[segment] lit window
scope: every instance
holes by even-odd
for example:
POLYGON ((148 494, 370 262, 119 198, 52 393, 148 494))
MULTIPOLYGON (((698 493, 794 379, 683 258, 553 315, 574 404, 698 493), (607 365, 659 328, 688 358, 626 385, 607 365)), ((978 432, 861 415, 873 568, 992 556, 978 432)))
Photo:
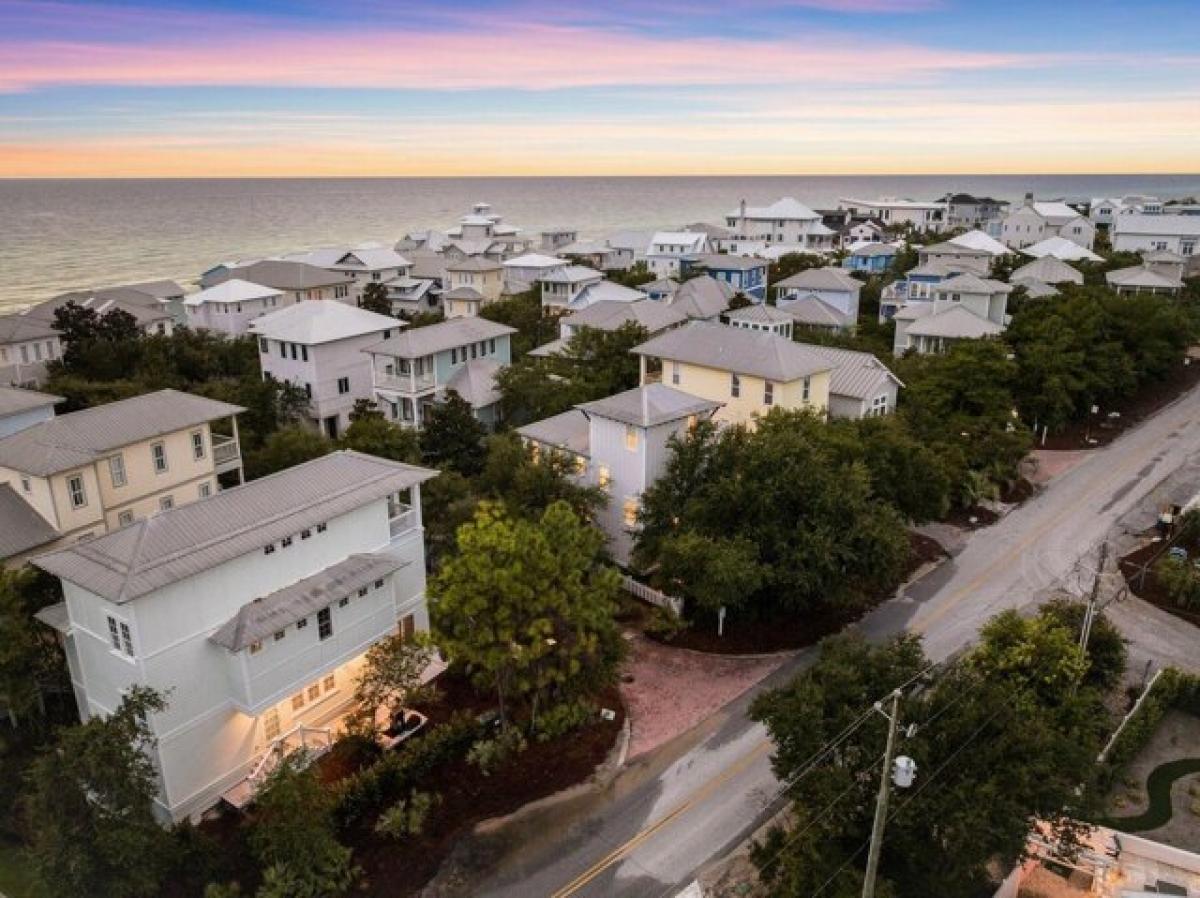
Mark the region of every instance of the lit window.
POLYGON ((638 501, 633 498, 625 499, 623 506, 623 518, 625 526, 631 527, 636 526, 638 509, 638 501))
POLYGON ((303 708, 305 704, 305 697, 303 691, 293 696, 291 701, 293 712, 303 708))
POLYGON ((114 488, 119 488, 125 486, 127 482, 127 478, 122 454, 112 456, 108 459, 111 483, 114 488))
POLYGON ((270 708, 264 715, 264 736, 266 740, 272 741, 278 738, 281 730, 279 714, 277 708, 270 708))
POLYGON ((191 433, 191 439, 193 455, 194 460, 200 460, 204 459, 206 452, 203 431, 195 431, 191 433))
POLYGON ((168 470, 165 446, 162 442, 157 442, 151 445, 153 466, 156 473, 163 473, 168 470))
POLYGON ((256 654, 262 650, 262 641, 255 641, 250 644, 249 649, 250 654, 256 654))
POLYGON ((608 489, 611 481, 611 475, 608 466, 600 466, 598 470, 598 484, 601 489, 608 489))
POLYGON ((86 495, 82 475, 74 475, 68 479, 67 483, 71 506, 76 509, 86 506, 86 495))
POLYGON ((625 434, 625 444, 628 451, 636 451, 638 447, 638 432, 636 428, 632 426, 627 426, 625 434))
POLYGON ((307 688, 307 697, 309 701, 314 701, 318 699, 320 695, 320 683, 314 683, 307 688))
POLYGON ((336 682, 335 675, 331 673, 324 678, 323 683, 323 687, 326 692, 333 691, 336 686, 336 682))

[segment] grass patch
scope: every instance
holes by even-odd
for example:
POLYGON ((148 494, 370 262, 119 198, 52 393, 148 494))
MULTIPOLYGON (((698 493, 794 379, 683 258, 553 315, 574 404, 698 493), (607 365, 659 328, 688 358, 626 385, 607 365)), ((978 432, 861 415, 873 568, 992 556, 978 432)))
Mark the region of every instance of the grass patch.
POLYGON ((1147 810, 1139 815, 1124 817, 1109 818, 1108 824, 1116 829, 1133 833, 1156 829, 1167 824, 1171 819, 1173 813, 1171 795, 1172 787, 1177 780, 1190 774, 1200 772, 1200 758, 1185 758, 1166 763, 1154 769, 1150 774, 1147 781, 1147 791, 1149 799, 1147 810))

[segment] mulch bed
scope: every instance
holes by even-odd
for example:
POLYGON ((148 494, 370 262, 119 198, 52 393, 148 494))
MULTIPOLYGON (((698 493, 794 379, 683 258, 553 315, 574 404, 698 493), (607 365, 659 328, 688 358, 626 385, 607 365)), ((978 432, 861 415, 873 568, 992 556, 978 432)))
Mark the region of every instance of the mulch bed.
POLYGON ((1118 403, 1113 408, 1105 408, 1091 425, 1086 420, 1073 423, 1058 433, 1049 435, 1044 444, 1035 438, 1034 449, 1073 450, 1100 447, 1111 443, 1117 436, 1156 412, 1200 382, 1200 362, 1194 360, 1188 365, 1179 365, 1169 378, 1161 382, 1149 385, 1136 395, 1118 403), (1112 410, 1120 413, 1118 418, 1107 417, 1112 410))
MULTIPOLYGON (((738 655, 762 654, 793 650, 809 646, 855 622, 894 593, 894 587, 875 596, 863 607, 852 612, 839 613, 829 612, 790 615, 761 619, 739 618, 736 614, 726 618, 723 635, 717 636, 715 617, 699 618, 691 626, 668 639, 650 631, 644 631, 648 638, 669 646, 715 654, 738 655)), ((932 538, 909 531, 911 551, 909 562, 899 581, 904 582, 925 564, 945 557, 946 553, 940 544, 932 538)), ((631 601, 620 616, 625 622, 640 626, 649 620, 649 607, 640 602, 631 601), (641 607, 641 612, 629 605, 641 607)))
MULTIPOLYGON (((553 741, 542 743, 530 739, 527 750, 488 777, 464 760, 447 763, 423 780, 419 790, 440 795, 441 802, 431 813, 424 835, 400 842, 376 835, 370 827, 375 818, 340 835, 340 841, 354 849, 354 863, 363 868, 363 876, 354 894, 392 898, 416 894, 435 874, 458 840, 480 821, 513 813, 525 805, 587 780, 608 756, 622 728, 626 713, 615 685, 594 699, 597 706, 614 710, 615 719, 598 721, 553 741)), ((166 898, 198 898, 209 879, 238 880, 247 894, 252 894, 260 874, 247 846, 247 817, 229 811, 198 826, 201 836, 219 847, 224 869, 211 876, 200 870, 191 870, 187 881, 176 879, 163 887, 166 898)), ((489 696, 477 694, 466 679, 449 670, 436 680, 441 699, 420 709, 430 717, 429 728, 464 710, 478 715, 495 709, 489 696)), ((371 752, 352 751, 328 753, 318 761, 322 781, 330 782, 369 764, 371 752)))
MULTIPOLYGON (((623 726, 625 711, 615 686, 598 697, 597 705, 616 711, 613 721, 601 721, 548 743, 530 742, 528 748, 503 768, 487 777, 465 760, 444 765, 422 783, 421 790, 441 795, 441 803, 432 814, 425 835, 400 843, 381 837, 366 829, 353 832, 349 843, 355 850, 355 860, 365 871, 359 894, 392 898, 415 894, 432 878, 459 838, 484 819, 508 815, 527 804, 587 780, 609 754, 623 726)), ((448 690, 461 688, 448 681, 448 690)))
POLYGON ((996 522, 1000 516, 994 511, 979 505, 974 505, 967 508, 954 508, 941 521, 967 530, 973 530, 988 526, 996 522))
MULTIPOLYGON (((1122 557, 1118 565, 1132 593, 1161 609, 1195 625, 1200 627, 1200 612, 1182 608, 1176 605, 1157 580, 1152 567, 1142 574, 1143 566, 1154 561, 1164 549, 1164 542, 1152 542, 1122 557)), ((1198 546, 1185 544, 1191 558, 1196 557, 1198 546)))

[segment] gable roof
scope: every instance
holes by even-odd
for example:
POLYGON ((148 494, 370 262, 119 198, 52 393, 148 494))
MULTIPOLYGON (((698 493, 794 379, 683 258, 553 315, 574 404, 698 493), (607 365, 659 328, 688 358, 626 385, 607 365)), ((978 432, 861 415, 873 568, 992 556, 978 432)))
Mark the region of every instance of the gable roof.
POLYGON ((1143 265, 1108 271, 1105 276, 1108 283, 1113 286, 1132 286, 1149 288, 1178 290, 1183 286, 1181 281, 1166 276, 1161 273, 1143 265))
POLYGON ((798 324, 819 327, 845 327, 855 323, 853 318, 814 294, 809 293, 792 300, 787 300, 780 304, 778 308, 793 319, 798 324))
POLYGON ((691 248, 694 252, 706 243, 707 235, 700 232, 674 231, 660 231, 654 233, 650 241, 650 252, 657 245, 679 245, 691 248))
POLYGON ((256 318, 249 323, 249 329, 257 335, 287 342, 315 345, 407 327, 407 323, 394 318, 333 300, 313 300, 301 302, 256 318))
POLYGON ((484 300, 484 295, 471 286, 461 285, 441 294, 443 299, 448 300, 474 301, 476 302, 484 300))
POLYGON ((1002 243, 984 232, 979 230, 972 230, 953 238, 948 242, 985 251, 994 256, 1012 255, 1013 251, 1002 243))
POLYGON ((720 271, 726 270, 749 271, 768 268, 769 264, 766 260, 746 256, 726 254, 702 254, 694 257, 688 257, 689 263, 706 269, 712 269, 720 271))
MULTIPOLYGON (((476 254, 469 254, 466 258, 456 261, 448 262, 445 266, 445 271, 485 272, 502 271, 501 263, 480 256, 476 254)), ((490 245, 491 241, 483 241, 490 245)))
POLYGON ((502 263, 504 268, 558 268, 567 264, 563 259, 537 253, 529 253, 508 259, 502 263))
POLYGON ((287 261, 301 262, 324 269, 345 268, 367 271, 376 271, 393 268, 406 268, 411 264, 407 258, 391 247, 375 246, 365 246, 353 247, 340 246, 322 248, 305 252, 290 253, 283 257, 287 261))
POLYGON ((960 305, 953 306, 924 315, 908 327, 908 335, 939 337, 955 339, 973 339, 997 335, 1003 331, 1003 327, 987 319, 977 315, 960 305))
POLYGON ((183 303, 187 306, 197 306, 207 303, 233 303, 271 297, 278 297, 283 295, 280 291, 270 287, 236 278, 232 278, 209 288, 203 289, 186 297, 183 303))
POLYGON ((1015 286, 1019 286, 1024 288, 1028 297, 1036 299, 1046 298, 1059 295, 1059 290, 1050 284, 1028 277, 1019 278, 1013 277, 1010 282, 1015 286))
POLYGON ((352 283, 353 278, 299 261, 267 259, 245 264, 216 273, 212 279, 216 284, 235 278, 286 291, 305 290, 352 283))
MULTIPOLYGON (((820 215, 809 207, 792 197, 784 197, 767 206, 753 207, 747 206, 745 210, 745 217, 749 219, 806 220, 820 219, 820 215)), ((726 213, 726 218, 739 218, 743 215, 740 207, 726 213)))
POLYGON ((640 299, 630 302, 601 300, 563 318, 561 322, 571 327, 591 327, 599 330, 612 331, 629 322, 633 322, 645 328, 650 334, 687 321, 687 315, 682 311, 664 303, 650 299, 640 299))
POLYGON ((95 462, 119 448, 246 411, 242 407, 175 390, 162 390, 55 417, 0 439, 0 464, 31 475, 45 477, 95 462))
POLYGON ((639 290, 606 280, 602 280, 587 285, 569 302, 569 307, 573 309, 583 309, 599 302, 620 302, 630 304, 647 298, 646 294, 639 290))
POLYGON ((1200 215, 1130 213, 1116 216, 1112 225, 1113 234, 1183 236, 1200 237, 1200 215))
POLYGON ((862 284, 843 269, 835 267, 808 268, 776 283, 775 287, 793 288, 810 291, 844 291, 855 292, 861 290, 862 284))
POLYGON ((492 405, 499 401, 501 397, 496 378, 504 366, 493 358, 471 360, 454 372, 446 384, 445 389, 454 391, 474 409, 481 409, 492 405))
POLYGON ((990 258, 991 254, 988 250, 960 243, 953 240, 926 246, 919 249, 918 253, 936 257, 946 256, 957 257, 981 257, 990 258))
POLYGON ((703 367, 760 377, 777 382, 786 383, 809 375, 831 370, 833 365, 807 347, 792 340, 772 333, 703 322, 693 322, 688 325, 668 331, 632 349, 634 354, 684 362, 703 367))
POLYGON ((792 316, 778 307, 762 303, 756 303, 728 312, 726 316, 729 321, 742 321, 769 324, 783 322, 789 322, 793 320, 792 316))
POLYGON ((730 300, 737 294, 733 287, 724 281, 706 277, 699 277, 683 282, 665 302, 691 319, 711 319, 728 310, 730 300))
POLYGON ((831 373, 830 394, 865 400, 874 396, 880 382, 891 379, 900 387, 904 386, 903 382, 873 354, 864 352, 813 344, 802 344, 817 354, 825 358, 836 366, 831 373))
POLYGON ((209 637, 209 641, 232 652, 237 652, 328 606, 334 601, 352 594, 359 589, 410 564, 387 554, 366 553, 352 555, 326 569, 252 601, 241 607, 236 614, 209 637))
POLYGON ((897 247, 889 243, 873 241, 857 246, 851 251, 851 255, 865 257, 874 257, 879 256, 894 257, 899 251, 897 247))
POLYGON ((64 401, 63 397, 27 389, 0 385, 0 418, 43 407, 52 406, 64 401))
POLYGON ((421 483, 437 475, 434 471, 347 450, 336 452, 136 522, 109 534, 39 556, 33 562, 44 570, 118 604, 127 602, 259 550, 268 544, 421 483))
POLYGON ((477 316, 454 318, 427 326, 405 330, 401 333, 366 347, 364 351, 405 358, 419 358, 482 340, 495 338, 515 333, 517 329, 477 316))
POLYGON ((1000 281, 987 278, 982 278, 970 272, 954 274, 935 285, 933 289, 940 291, 992 295, 997 293, 1006 294, 1011 293, 1012 287, 1000 281))
POLYGON ((1020 250, 1022 254, 1037 258, 1050 255, 1065 261, 1102 261, 1101 257, 1095 253, 1065 238, 1056 235, 1045 239, 1020 250))
POLYGON ((621 393, 577 406, 588 417, 595 416, 609 419, 635 426, 650 427, 702 413, 714 411, 724 404, 701 398, 660 383, 655 383, 634 388, 621 393))
POLYGON ((30 504, 23 500, 10 483, 0 483, 0 559, 8 558, 58 539, 58 533, 30 504))
POLYGON ((1014 283, 1020 280, 1031 280, 1038 281, 1048 284, 1071 283, 1080 285, 1084 284, 1084 277, 1082 273, 1055 256, 1047 255, 1028 263, 1013 271, 1009 280, 1014 283))
POLYGON ((31 307, 22 314, 28 317, 41 319, 47 323, 53 323, 56 310, 72 302, 81 307, 91 309, 100 315, 119 310, 131 315, 135 318, 139 327, 170 319, 165 303, 148 293, 129 287, 112 287, 89 291, 76 291, 65 293, 31 307))
POLYGON ((59 336, 60 332, 47 322, 35 317, 30 317, 26 314, 19 313, 0 316, 0 344, 7 344, 18 343, 32 340, 59 336))
POLYGON ((542 283, 557 283, 574 284, 598 281, 604 278, 603 273, 586 266, 567 264, 559 258, 558 267, 537 278, 542 283))

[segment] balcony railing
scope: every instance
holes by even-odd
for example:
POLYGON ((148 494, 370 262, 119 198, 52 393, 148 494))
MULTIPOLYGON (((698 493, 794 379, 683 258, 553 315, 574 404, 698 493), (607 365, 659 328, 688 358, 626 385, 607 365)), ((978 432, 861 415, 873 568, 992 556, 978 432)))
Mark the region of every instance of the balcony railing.
POLYGON ((307 764, 332 748, 333 737, 330 729, 299 725, 273 740, 259 758, 253 769, 245 778, 223 794, 223 798, 234 807, 240 810, 250 803, 269 776, 286 758, 298 752, 303 752, 303 763, 307 764))
POLYGON ((241 463, 239 442, 235 438, 214 434, 212 434, 212 449, 215 468, 219 471, 236 467, 241 463))
POLYGON ((432 372, 419 375, 407 374, 389 374, 375 371, 375 387, 389 389, 407 393, 415 393, 434 388, 436 384, 436 378, 432 372))
POLYGON ((389 528, 391 537, 396 537, 415 528, 418 522, 416 510, 405 507, 395 509, 389 519, 389 528))

